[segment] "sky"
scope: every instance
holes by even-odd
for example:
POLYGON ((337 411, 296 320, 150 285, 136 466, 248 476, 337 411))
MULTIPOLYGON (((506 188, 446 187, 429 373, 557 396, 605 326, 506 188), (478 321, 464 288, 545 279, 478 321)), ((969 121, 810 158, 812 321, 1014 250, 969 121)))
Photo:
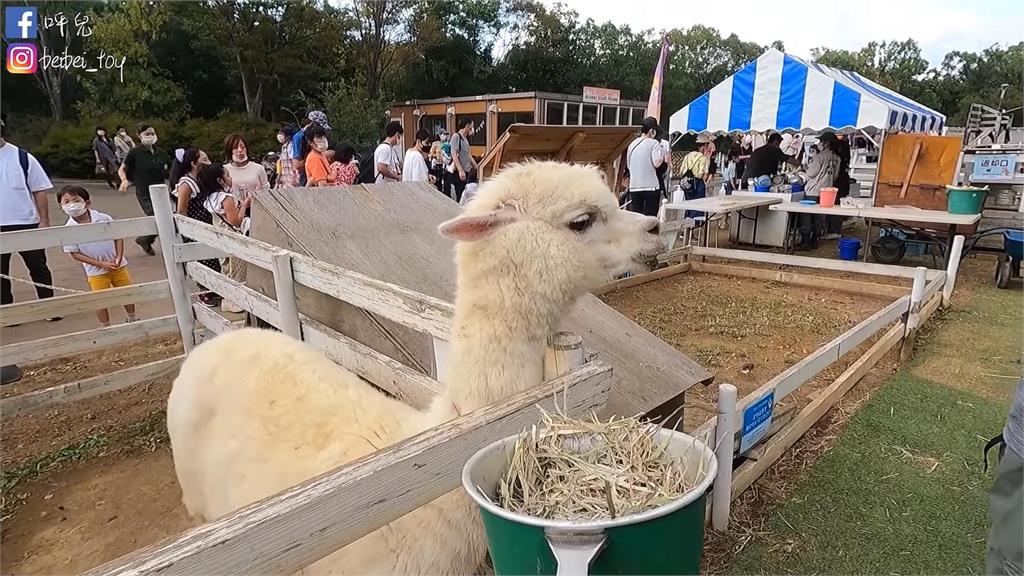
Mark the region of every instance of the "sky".
MULTIPOLYGON (((789 0, 780 3, 761 0, 734 0, 710 2, 635 0, 559 0, 585 18, 628 25, 634 30, 684 28, 699 24, 716 28, 725 35, 735 33, 743 40, 765 45, 777 39, 782 39, 787 52, 800 57, 809 57, 811 49, 819 46, 855 50, 872 41, 915 39, 921 47, 923 55, 934 66, 939 65, 947 51, 958 50, 977 52, 995 43, 1008 44, 1024 41, 1024 3, 1019 0, 789 0)), ((556 0, 544 0, 546 4, 553 5, 556 0)))

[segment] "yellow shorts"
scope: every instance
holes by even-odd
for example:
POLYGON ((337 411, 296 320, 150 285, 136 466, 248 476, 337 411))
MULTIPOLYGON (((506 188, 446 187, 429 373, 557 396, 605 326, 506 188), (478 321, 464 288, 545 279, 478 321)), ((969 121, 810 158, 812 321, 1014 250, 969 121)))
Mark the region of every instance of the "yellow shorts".
POLYGON ((88 276, 88 282, 92 291, 98 291, 116 287, 129 286, 132 282, 126 266, 125 266, 98 276, 88 276))

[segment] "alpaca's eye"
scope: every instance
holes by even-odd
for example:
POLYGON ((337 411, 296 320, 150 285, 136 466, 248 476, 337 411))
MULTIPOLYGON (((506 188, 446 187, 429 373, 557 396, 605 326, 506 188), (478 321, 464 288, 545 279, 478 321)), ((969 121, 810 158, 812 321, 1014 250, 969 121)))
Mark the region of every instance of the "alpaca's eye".
POLYGON ((591 227, 595 219, 593 214, 585 214, 575 218, 568 223, 568 228, 573 231, 580 233, 585 231, 591 227))

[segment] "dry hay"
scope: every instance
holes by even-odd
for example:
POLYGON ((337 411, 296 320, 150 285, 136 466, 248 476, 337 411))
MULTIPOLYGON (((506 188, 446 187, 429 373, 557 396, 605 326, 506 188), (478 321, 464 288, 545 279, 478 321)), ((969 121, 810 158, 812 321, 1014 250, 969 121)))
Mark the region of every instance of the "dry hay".
POLYGON ((699 483, 707 472, 704 453, 695 442, 682 457, 668 452, 668 440, 659 441, 657 432, 662 429, 658 424, 641 421, 639 417, 600 420, 593 414, 590 419, 576 419, 560 414, 544 413, 541 428, 535 426, 521 434, 515 444, 508 468, 499 482, 497 493, 498 505, 512 512, 551 520, 574 521, 610 520, 620 516, 640 513, 669 503, 682 497, 699 483), (689 457, 691 449, 701 452, 696 458, 689 457))

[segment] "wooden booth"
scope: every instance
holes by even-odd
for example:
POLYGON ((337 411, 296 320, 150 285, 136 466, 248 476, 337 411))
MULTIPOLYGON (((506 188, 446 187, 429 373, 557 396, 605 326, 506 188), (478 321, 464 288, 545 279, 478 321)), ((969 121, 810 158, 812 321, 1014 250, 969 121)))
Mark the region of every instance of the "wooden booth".
POLYGON ((424 128, 434 135, 443 130, 453 134, 460 120, 470 117, 478 128, 476 133, 470 140, 473 156, 481 157, 491 150, 512 124, 540 124, 548 126, 639 126, 645 115, 647 101, 620 100, 616 91, 585 87, 584 93, 578 95, 541 92, 529 92, 441 98, 424 100, 414 100, 393 103, 389 110, 389 118, 400 122, 404 128, 404 149, 412 147, 417 129, 424 128), (614 93, 613 99, 607 96, 608 91, 614 93))

